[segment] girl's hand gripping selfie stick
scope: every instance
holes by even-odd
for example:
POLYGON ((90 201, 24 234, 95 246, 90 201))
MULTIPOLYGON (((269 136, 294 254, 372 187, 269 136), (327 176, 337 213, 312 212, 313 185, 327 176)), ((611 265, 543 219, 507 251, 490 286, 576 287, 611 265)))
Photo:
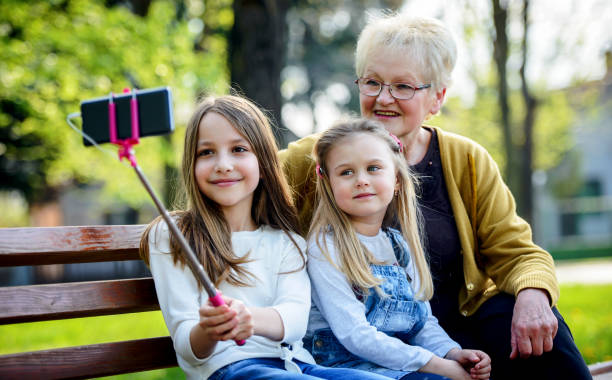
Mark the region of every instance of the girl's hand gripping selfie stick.
MULTIPOLYGON (((206 291, 213 306, 220 306, 224 304, 223 298, 216 290, 213 283, 209 279, 188 243, 174 221, 156 195, 154 191, 138 165, 134 154, 133 145, 139 144, 139 130, 138 107, 135 89, 130 100, 131 122, 131 127, 132 137, 125 139, 117 139, 116 110, 112 92, 109 99, 109 130, 110 142, 119 146, 119 161, 126 157, 134 169, 145 188, 154 202, 160 214, 167 224, 171 232, 178 241, 182 249, 183 256, 196 279, 206 291)), ((245 340, 238 340, 235 342, 239 345, 245 344, 245 340)), ((128 89, 124 89, 125 94, 131 91, 128 89)))

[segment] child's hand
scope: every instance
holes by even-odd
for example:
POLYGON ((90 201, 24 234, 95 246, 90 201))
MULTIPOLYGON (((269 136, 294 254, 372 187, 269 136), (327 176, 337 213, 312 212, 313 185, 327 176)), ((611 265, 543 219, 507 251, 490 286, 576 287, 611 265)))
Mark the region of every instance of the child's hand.
POLYGON ((209 302, 199 310, 200 318, 199 325, 208 339, 215 341, 240 340, 249 338, 253 333, 253 327, 251 313, 241 301, 227 297, 223 297, 225 304, 220 306, 215 307, 209 302))
POLYGON ((490 358, 487 354, 480 350, 460 349, 455 348, 447 353, 446 358, 458 362, 465 370, 469 372, 472 379, 480 379, 485 380, 490 377, 491 367, 491 362, 490 358))
POLYGON ((436 374, 449 378, 453 380, 470 380, 472 379, 466 370, 456 361, 451 359, 445 358, 441 358, 434 355, 430 361, 418 371, 436 374))
POLYGON ((229 335, 228 339, 236 340, 237 341, 242 340, 246 340, 254 334, 254 325, 251 311, 246 307, 242 301, 236 299, 226 298, 224 296, 224 301, 230 308, 232 310, 236 312, 237 325, 233 328, 229 335))

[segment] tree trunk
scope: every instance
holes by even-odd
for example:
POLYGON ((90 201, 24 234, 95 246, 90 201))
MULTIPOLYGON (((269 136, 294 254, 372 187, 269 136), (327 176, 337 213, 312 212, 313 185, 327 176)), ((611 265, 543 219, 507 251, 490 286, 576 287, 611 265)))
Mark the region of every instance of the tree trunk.
POLYGON ((523 123, 524 143, 521 148, 522 154, 520 155, 521 159, 520 172, 520 190, 516 197, 520 199, 518 203, 521 216, 531 223, 533 220, 533 201, 532 180, 533 158, 533 132, 535 120, 535 115, 537 104, 537 100, 530 94, 525 74, 528 48, 528 22, 529 0, 524 0, 523 5, 523 24, 522 61, 520 70, 521 84, 521 92, 525 106, 525 117, 523 123))
POLYGON ((285 20, 289 1, 283 0, 235 0, 233 4, 234 15, 235 19, 230 38, 229 66, 231 71, 231 80, 232 86, 254 101, 261 107, 268 111, 270 116, 276 127, 274 132, 279 146, 284 147, 291 140, 295 138, 286 128, 281 128, 281 109, 282 103, 280 91, 280 75, 284 62, 285 57, 287 25, 285 20))
POLYGON ((130 0, 130 2, 132 9, 131 9, 133 13, 137 15, 142 17, 146 17, 151 3, 151 0, 130 0))
POLYGON ((498 75, 498 102, 500 110, 501 125, 503 134, 506 159, 505 178, 511 190, 516 190, 516 182, 513 173, 516 166, 513 143, 510 116, 510 109, 508 99, 507 70, 506 65, 508 58, 508 38, 506 29, 508 13, 506 8, 502 7, 499 0, 492 0, 494 25, 495 29, 495 36, 493 40, 494 54, 494 58, 498 75))

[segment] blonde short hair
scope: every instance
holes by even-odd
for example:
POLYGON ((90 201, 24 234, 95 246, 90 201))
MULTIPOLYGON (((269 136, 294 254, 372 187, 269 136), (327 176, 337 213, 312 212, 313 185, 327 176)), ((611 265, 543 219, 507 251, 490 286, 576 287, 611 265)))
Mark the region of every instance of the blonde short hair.
POLYGON ((450 86, 451 74, 456 62, 457 51, 455 42, 450 32, 442 22, 434 18, 410 16, 406 14, 391 14, 380 16, 373 16, 360 34, 357 44, 355 56, 355 67, 357 76, 362 78, 369 58, 381 49, 386 49, 405 55, 410 62, 416 66, 425 83, 431 83, 433 92, 450 86))

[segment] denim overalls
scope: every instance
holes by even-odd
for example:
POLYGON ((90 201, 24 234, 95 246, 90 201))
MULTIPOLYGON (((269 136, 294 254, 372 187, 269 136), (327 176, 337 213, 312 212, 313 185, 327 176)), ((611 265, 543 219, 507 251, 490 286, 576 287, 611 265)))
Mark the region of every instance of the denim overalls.
MULTIPOLYGON (((414 291, 405 269, 409 263, 410 259, 409 252, 403 244, 403 237, 397 230, 391 229, 384 230, 391 242, 398 265, 370 265, 371 269, 374 276, 383 280, 380 287, 387 296, 381 296, 371 289, 365 300, 366 318, 369 323, 380 331, 400 339, 406 342, 424 326, 428 316, 427 308, 424 301, 414 301, 414 291)), ((304 338, 305 346, 311 353, 319 365, 363 369, 396 378, 400 378, 410 372, 388 369, 377 365, 352 354, 338 341, 330 328, 315 330, 314 336, 304 338)))

